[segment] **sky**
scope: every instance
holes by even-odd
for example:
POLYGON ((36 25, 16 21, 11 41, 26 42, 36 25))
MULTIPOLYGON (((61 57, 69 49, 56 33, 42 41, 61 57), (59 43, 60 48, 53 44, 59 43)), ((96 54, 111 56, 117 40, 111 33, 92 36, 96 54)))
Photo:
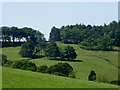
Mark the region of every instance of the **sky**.
POLYGON ((64 25, 73 25, 77 23, 94 25, 102 25, 105 23, 107 24, 114 20, 117 21, 118 19, 118 3, 116 2, 5 2, 3 3, 2 4, 2 22, 0 25, 3 26, 16 26, 20 28, 26 27, 30 27, 36 30, 38 30, 44 34, 47 40, 48 40, 50 31, 53 26, 59 28, 64 25))

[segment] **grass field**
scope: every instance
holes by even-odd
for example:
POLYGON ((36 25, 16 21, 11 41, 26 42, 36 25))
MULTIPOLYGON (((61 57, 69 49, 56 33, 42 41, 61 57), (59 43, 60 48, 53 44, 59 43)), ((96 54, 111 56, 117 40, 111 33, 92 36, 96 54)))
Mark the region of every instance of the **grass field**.
MULTIPOLYGON (((45 65, 49 66, 55 64, 59 62, 66 62, 70 64, 74 69, 74 71, 76 75, 77 79, 81 80, 85 80, 89 79, 87 78, 91 70, 94 70, 97 74, 97 78, 100 74, 104 75, 105 79, 109 81, 115 80, 119 79, 117 78, 118 76, 118 52, 116 51, 92 51, 84 50, 80 48, 79 49, 79 45, 70 44, 70 46, 73 46, 76 51, 77 55, 78 55, 75 61, 74 62, 68 61, 49 60, 46 57, 37 59, 31 59, 31 61, 35 63, 38 66, 45 65)), ((6 48, 3 48, 2 50, 3 54, 7 55, 8 59, 14 61, 20 60, 23 59, 18 53, 19 53, 20 47, 10 47, 6 48)), ((59 42, 57 43, 59 47, 63 47, 69 44, 64 44, 60 42, 59 42)))
MULTIPOLYGON (((97 75, 102 74, 107 77, 111 79, 112 80, 113 80, 117 79, 118 67, 117 69, 118 63, 118 52, 116 51, 112 52, 114 51, 105 52, 99 51, 92 51, 84 50, 78 47, 80 46, 76 45, 71 44, 73 45, 69 44, 74 47, 78 56, 77 55, 76 62, 68 62, 68 63, 72 65, 74 69, 74 71, 76 74, 77 78, 78 78, 82 79, 87 80, 87 77, 91 70, 95 70, 97 74, 97 75), (77 61, 78 59, 78 63, 77 61)), ((19 53, 20 47, 7 47, 9 48, 4 48, 2 49, 3 53, 3 54, 7 55, 8 59, 13 60, 11 61, 15 61, 23 59, 18 53, 19 53)), ((61 61, 53 60, 49 60, 45 57, 46 58, 34 59, 30 60, 38 65, 36 66, 45 65, 49 66, 55 64, 59 62, 66 62, 68 61, 61 61)), ((58 43, 59 48, 60 47, 62 47, 66 46, 66 44, 60 43, 58 43)))
POLYGON ((1 90, 2 86, 2 67, 0 65, 0 90, 1 90))
POLYGON ((6 48, 2 48, 2 53, 8 56, 6 57, 12 61, 17 61, 22 59, 26 59, 24 58, 22 58, 19 54, 20 47, 4 47, 6 48))
POLYGON ((57 76, 53 75, 45 74, 34 72, 22 70, 16 69, 5 67, 3 67, 3 88, 25 88, 29 87, 30 88, 118 88, 118 86, 114 85, 100 83, 89 81, 82 80, 70 78, 57 76))

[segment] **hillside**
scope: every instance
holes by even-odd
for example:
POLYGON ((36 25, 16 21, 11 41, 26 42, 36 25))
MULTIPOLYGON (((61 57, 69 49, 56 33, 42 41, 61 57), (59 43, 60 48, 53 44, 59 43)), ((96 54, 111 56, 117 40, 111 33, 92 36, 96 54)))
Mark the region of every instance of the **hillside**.
POLYGON ((2 67, 0 65, 0 90, 2 87, 2 67))
MULTIPOLYGON (((77 57, 75 61, 74 62, 66 61, 50 60, 49 61, 46 57, 37 59, 32 59, 31 61, 35 63, 38 66, 45 65, 49 66, 55 64, 59 62, 66 62, 70 64, 74 68, 74 72, 75 72, 77 78, 83 80, 87 80, 87 78, 91 70, 95 70, 95 73, 96 71, 98 78, 101 74, 103 76, 104 74, 105 79, 109 81, 116 80, 118 76, 118 52, 116 51, 108 51, 110 52, 104 51, 106 52, 100 51, 94 51, 84 50, 78 47, 80 46, 73 44, 69 44, 74 47, 78 56, 77 57)), ((12 60, 13 61, 20 60, 24 58, 20 57, 18 53, 19 53, 20 47, 9 47, 7 48, 3 48, 2 51, 3 49, 3 54, 7 55, 8 59, 12 60)), ((64 44, 60 42, 57 43, 59 47, 63 47, 67 45, 69 45, 68 44, 65 44, 64 44)))
POLYGON ((52 75, 39 73, 28 71, 16 69, 5 67, 3 67, 3 88, 28 88, 26 87, 33 88, 116 88, 119 86, 113 85, 100 83, 94 82, 91 81, 91 82, 83 80, 75 79, 71 78, 63 77, 52 75))

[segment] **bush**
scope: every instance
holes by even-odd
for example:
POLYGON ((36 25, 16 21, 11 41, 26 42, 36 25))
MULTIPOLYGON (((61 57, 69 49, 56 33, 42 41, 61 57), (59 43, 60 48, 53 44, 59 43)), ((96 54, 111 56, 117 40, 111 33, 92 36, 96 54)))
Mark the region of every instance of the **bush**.
POLYGON ((48 67, 45 65, 43 65, 37 68, 37 72, 47 73, 48 67))
POLYGON ((112 84, 120 85, 120 80, 115 80, 113 81, 109 82, 112 84))
POLYGON ((8 60, 6 55, 2 54, 1 56, 0 54, 0 65, 5 66, 11 66, 13 62, 9 60, 8 60))
POLYGON ((23 70, 27 70, 36 71, 37 70, 37 66, 32 62, 30 62, 27 60, 20 60, 22 61, 17 61, 13 63, 12 67, 15 68, 22 69, 23 70))
POLYGON ((95 71, 92 70, 89 75, 88 78, 89 81, 95 81, 96 79, 96 75, 95 71))
POLYGON ((59 76, 64 76, 66 75, 60 72, 55 72, 52 74, 59 76))
POLYGON ((7 56, 3 54, 1 55, 0 56, 1 56, 0 61, 0 65, 4 66, 7 62, 8 60, 7 61, 7 56))
POLYGON ((48 68, 48 73, 62 76, 67 76, 68 78, 69 74, 73 71, 72 65, 71 67, 68 63, 60 63, 53 65, 48 68))
POLYGON ((76 78, 75 74, 72 70, 71 74, 70 72, 68 77, 75 78, 76 78))

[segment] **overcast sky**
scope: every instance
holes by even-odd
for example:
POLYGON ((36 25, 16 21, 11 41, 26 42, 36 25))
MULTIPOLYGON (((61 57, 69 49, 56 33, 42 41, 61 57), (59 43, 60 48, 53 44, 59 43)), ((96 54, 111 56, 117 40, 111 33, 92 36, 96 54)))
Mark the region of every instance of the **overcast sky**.
POLYGON ((108 23, 107 24, 114 20, 118 21, 118 3, 116 2, 82 2, 76 2, 72 3, 68 2, 47 2, 44 3, 40 2, 6 2, 2 4, 2 22, 1 26, 5 25, 8 26, 16 26, 21 28, 22 27, 30 27, 37 30, 41 31, 45 36, 48 40, 50 29, 54 26, 55 26, 59 28, 64 25, 68 25, 79 23, 77 24, 81 23, 95 25, 103 25, 104 23, 108 23))

